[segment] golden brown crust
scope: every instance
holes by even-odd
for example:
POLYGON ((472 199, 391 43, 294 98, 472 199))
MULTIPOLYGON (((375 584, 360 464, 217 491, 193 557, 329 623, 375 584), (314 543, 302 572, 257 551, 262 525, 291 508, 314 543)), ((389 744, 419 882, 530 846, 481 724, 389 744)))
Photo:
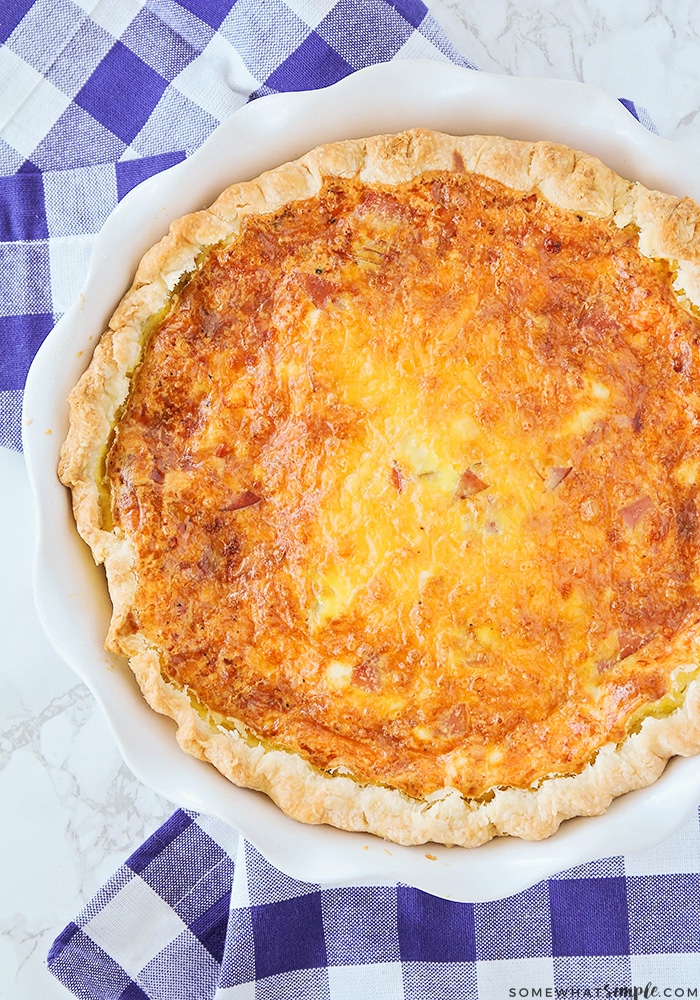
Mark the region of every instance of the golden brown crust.
POLYGON ((302 821, 376 833, 400 843, 442 842, 474 846, 501 834, 536 839, 552 834, 566 817, 602 813, 615 796, 655 781, 669 756, 700 752, 700 681, 690 679, 684 699, 680 688, 697 672, 697 622, 691 621, 681 641, 663 655, 675 657, 679 676, 676 706, 645 720, 627 738, 606 743, 579 773, 555 777, 542 776, 527 788, 494 788, 474 799, 451 787, 435 788, 425 798, 319 768, 297 754, 260 740, 245 725, 228 720, 194 702, 184 689, 165 680, 159 653, 152 640, 130 625, 135 605, 139 554, 129 533, 112 521, 103 482, 105 453, 127 398, 153 318, 165 311, 182 277, 195 270, 203 253, 234 241, 248 219, 282 210, 287 204, 317 197, 328 178, 358 179, 367 185, 398 186, 433 172, 479 174, 525 195, 534 191, 557 208, 639 231, 639 248, 644 255, 670 263, 679 300, 700 303, 700 237, 696 235, 699 212, 695 203, 654 192, 621 178, 594 158, 551 143, 528 143, 483 136, 457 137, 418 131, 324 146, 249 183, 233 185, 207 210, 175 221, 168 236, 142 259, 131 289, 118 308, 87 372, 71 395, 71 428, 61 456, 60 477, 72 490, 77 524, 98 562, 105 564, 114 610, 108 643, 127 655, 150 706, 178 721, 178 739, 185 750, 211 760, 231 781, 266 792, 289 814, 302 821))

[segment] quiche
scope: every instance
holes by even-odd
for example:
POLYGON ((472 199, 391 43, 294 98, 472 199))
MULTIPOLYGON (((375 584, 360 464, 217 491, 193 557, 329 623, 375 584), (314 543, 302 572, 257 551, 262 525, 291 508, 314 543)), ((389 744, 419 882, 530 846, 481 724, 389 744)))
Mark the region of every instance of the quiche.
POLYGON ((296 820, 373 833, 403 845, 431 842, 474 847, 498 836, 544 839, 569 817, 602 813, 616 796, 656 781, 670 757, 700 752, 700 434, 700 207, 625 179, 594 157, 554 143, 414 131, 329 144, 225 191, 208 209, 185 216, 146 254, 70 399, 70 429, 61 453, 60 479, 70 488, 78 530, 105 569, 113 610, 106 646, 127 659, 150 706, 175 720, 181 748, 209 761, 234 783, 263 791, 296 820))

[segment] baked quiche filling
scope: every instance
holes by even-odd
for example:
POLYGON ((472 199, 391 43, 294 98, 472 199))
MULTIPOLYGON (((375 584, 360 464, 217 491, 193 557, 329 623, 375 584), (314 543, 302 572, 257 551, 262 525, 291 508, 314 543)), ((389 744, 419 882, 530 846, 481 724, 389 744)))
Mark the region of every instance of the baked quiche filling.
POLYGON ((462 167, 458 154, 451 170, 429 170, 398 184, 364 182, 360 177, 326 176, 317 194, 246 218, 235 235, 206 249, 153 322, 106 452, 100 486, 109 506, 109 530, 136 552, 134 601, 114 636, 118 647, 137 632, 156 653, 164 679, 245 739, 298 755, 315 769, 424 798, 449 787, 469 799, 487 800, 496 788, 531 789, 550 776, 581 773, 603 745, 620 742, 648 716, 671 713, 697 668, 698 604, 699 362, 700 320, 674 288, 673 263, 640 254, 637 228, 554 206, 538 190, 523 191, 462 167))
POLYGON ((616 796, 656 781, 671 756, 700 754, 700 608, 698 492, 700 485, 700 206, 623 178, 595 158, 558 144, 414 131, 331 143, 224 191, 209 208, 174 219, 168 234, 146 253, 69 400, 70 422, 58 473, 71 492, 77 529, 105 571, 112 607, 105 645, 127 659, 147 704, 174 719, 181 748, 212 763, 230 782, 265 792, 287 814, 301 821, 372 833, 399 843, 481 844, 496 836, 547 837, 570 817, 600 814, 616 796))

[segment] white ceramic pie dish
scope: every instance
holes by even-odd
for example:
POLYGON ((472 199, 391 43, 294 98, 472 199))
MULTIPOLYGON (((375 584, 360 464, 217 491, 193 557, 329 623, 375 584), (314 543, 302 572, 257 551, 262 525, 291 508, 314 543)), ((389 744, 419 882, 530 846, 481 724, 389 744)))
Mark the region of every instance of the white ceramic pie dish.
POLYGON ((501 134, 514 138, 555 140, 596 154, 623 175, 676 194, 700 198, 700 180, 694 160, 684 150, 651 134, 615 99, 584 85, 560 81, 516 79, 466 70, 438 63, 406 61, 371 67, 326 90, 275 96, 251 103, 218 128, 200 150, 184 162, 136 187, 120 204, 98 236, 82 294, 41 347, 30 372, 25 392, 23 440, 38 516, 35 580, 37 607, 46 632, 60 654, 90 688, 106 714, 127 764, 139 778, 178 805, 219 816, 240 831, 276 866, 297 879, 321 884, 405 882, 447 898, 470 901, 498 898, 519 891, 542 878, 594 858, 637 851, 659 843, 690 816, 700 801, 700 758, 674 759, 656 785, 618 799, 604 816, 566 822, 552 838, 535 844, 502 838, 473 850, 434 846, 400 847, 370 836, 302 825, 284 816, 264 795, 232 786, 213 767, 182 753, 175 740, 173 723, 148 709, 127 666, 102 648, 111 609, 103 576, 75 531, 68 493, 55 476, 59 449, 67 429, 67 394, 78 378, 143 252, 166 232, 171 219, 206 205, 229 183, 254 176, 325 141, 393 131, 420 125, 447 131, 501 134))

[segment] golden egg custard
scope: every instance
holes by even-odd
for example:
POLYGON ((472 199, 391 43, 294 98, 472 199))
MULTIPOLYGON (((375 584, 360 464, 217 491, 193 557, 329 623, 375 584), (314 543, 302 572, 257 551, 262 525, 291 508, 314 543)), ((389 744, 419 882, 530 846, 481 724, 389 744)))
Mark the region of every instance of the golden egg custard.
POLYGON ((114 610, 107 646, 128 657, 149 704, 176 719, 182 747, 209 760, 234 782, 265 791, 289 814, 303 821, 372 832, 402 843, 437 842, 474 846, 500 834, 544 838, 568 817, 603 812, 614 796, 656 780, 669 756, 700 752, 699 636, 700 208, 623 179, 592 157, 554 144, 417 131, 329 145, 223 193, 210 209, 181 219, 143 261, 71 400, 71 429, 62 454, 60 477, 72 490, 78 528, 106 569, 114 610))

